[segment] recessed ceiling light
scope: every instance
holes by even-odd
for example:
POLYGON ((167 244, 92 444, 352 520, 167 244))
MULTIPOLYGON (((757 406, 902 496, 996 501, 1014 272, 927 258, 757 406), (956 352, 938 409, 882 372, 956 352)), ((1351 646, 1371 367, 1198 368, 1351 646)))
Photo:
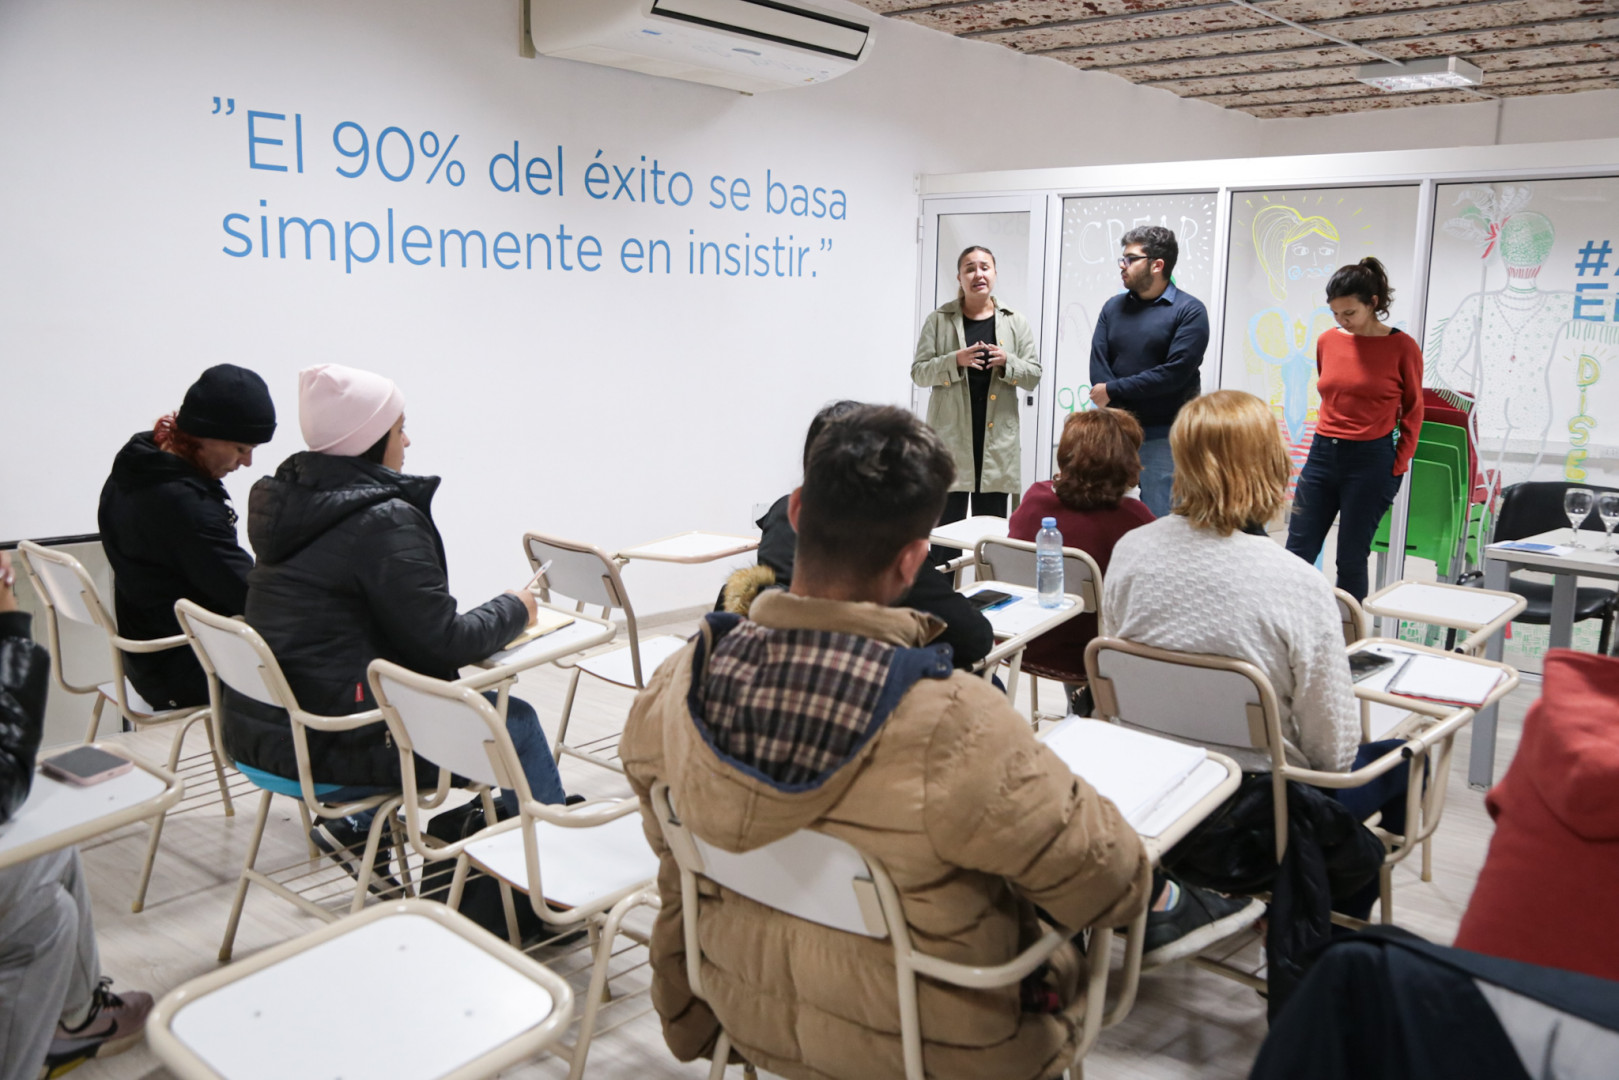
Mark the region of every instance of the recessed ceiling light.
POLYGON ((1455 56, 1410 61, 1403 64, 1381 63, 1359 66, 1356 79, 1387 92, 1406 92, 1447 88, 1478 86, 1483 82, 1483 71, 1474 65, 1455 56))

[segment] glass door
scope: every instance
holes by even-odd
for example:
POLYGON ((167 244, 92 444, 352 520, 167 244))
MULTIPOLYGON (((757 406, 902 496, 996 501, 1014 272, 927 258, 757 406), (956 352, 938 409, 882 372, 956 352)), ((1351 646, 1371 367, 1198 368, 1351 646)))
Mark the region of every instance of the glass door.
MULTIPOLYGON (((957 296, 956 262, 966 248, 979 245, 994 253, 997 272, 996 298, 1002 307, 1022 314, 1034 332, 1044 372, 1039 386, 1031 393, 1019 394, 1020 435, 1022 448, 1021 486, 1051 476, 1051 365, 1047 346, 1043 299, 1046 240, 1047 198, 1043 195, 924 199, 922 222, 922 279, 916 321, 918 328, 930 312, 957 296)), ((912 408, 925 416, 930 390, 913 386, 912 408)))

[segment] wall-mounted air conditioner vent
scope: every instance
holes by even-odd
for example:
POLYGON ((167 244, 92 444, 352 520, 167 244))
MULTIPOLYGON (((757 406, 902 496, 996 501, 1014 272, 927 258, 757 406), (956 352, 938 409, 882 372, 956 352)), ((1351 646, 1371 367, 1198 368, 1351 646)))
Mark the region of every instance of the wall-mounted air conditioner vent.
POLYGON ((623 68, 649 74, 719 86, 750 93, 824 82, 852 70, 867 58, 873 43, 871 27, 818 9, 771 0, 529 0, 529 31, 535 50, 543 55, 623 68))

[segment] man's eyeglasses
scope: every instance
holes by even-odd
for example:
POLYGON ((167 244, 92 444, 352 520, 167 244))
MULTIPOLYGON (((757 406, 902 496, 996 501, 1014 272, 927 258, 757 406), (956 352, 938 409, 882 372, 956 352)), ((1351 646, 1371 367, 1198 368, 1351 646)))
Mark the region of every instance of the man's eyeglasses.
POLYGON ((1121 268, 1127 268, 1132 265, 1135 261, 1149 259, 1148 255, 1139 254, 1137 255, 1124 255, 1117 259, 1117 265, 1121 268))

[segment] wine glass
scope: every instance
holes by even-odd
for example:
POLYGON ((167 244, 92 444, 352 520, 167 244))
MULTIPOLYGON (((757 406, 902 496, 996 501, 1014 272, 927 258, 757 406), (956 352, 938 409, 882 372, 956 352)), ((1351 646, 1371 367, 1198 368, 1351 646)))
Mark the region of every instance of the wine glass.
POLYGON ((1611 552, 1615 550, 1613 546, 1613 530, 1619 523, 1619 493, 1610 492, 1599 495, 1597 501, 1597 511, 1604 525, 1606 536, 1605 549, 1611 552))
POLYGON ((1565 492, 1564 503, 1564 511, 1570 522, 1573 531, 1571 546, 1576 548, 1581 547, 1578 534, 1581 525, 1591 512, 1595 501, 1594 493, 1590 488, 1572 487, 1565 492))

